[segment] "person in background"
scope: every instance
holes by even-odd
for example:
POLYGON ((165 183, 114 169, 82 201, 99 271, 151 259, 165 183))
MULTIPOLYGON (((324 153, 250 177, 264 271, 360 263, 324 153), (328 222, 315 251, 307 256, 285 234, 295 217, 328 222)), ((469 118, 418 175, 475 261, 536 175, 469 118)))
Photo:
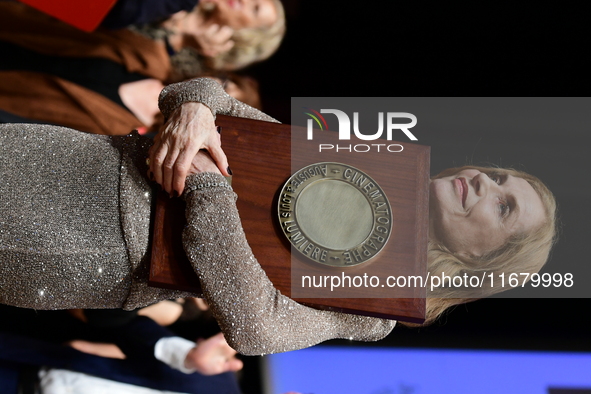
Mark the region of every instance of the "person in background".
MULTIPOLYGON (((88 393, 91 388, 104 390, 108 387, 116 392, 127 385, 179 392, 200 393, 239 392, 235 371, 242 369, 242 362, 235 357, 236 352, 229 347, 221 334, 193 342, 177 337, 172 331, 137 313, 118 310, 86 310, 88 323, 82 323, 64 311, 41 312, 1 306, 2 322, 0 332, 0 369, 3 362, 13 366, 17 370, 26 371, 30 368, 41 367, 41 385, 51 393, 75 392, 88 393)), ((4 383, 18 377, 7 375, 0 382, 4 383)), ((36 373, 29 373, 27 381, 35 381, 36 373)))
MULTIPOLYGON (((21 3, 0 2, 0 48, 5 55, 0 60, 0 122, 36 122, 60 125, 98 134, 123 135, 135 129, 147 130, 158 125, 157 96, 165 84, 181 75, 188 77, 198 76, 202 71, 197 60, 174 66, 163 39, 150 39, 126 29, 97 31, 92 33, 86 33, 46 15, 21 3)), ((184 13, 185 17, 177 16, 175 20, 192 20, 191 15, 198 15, 194 12, 184 13)), ((175 35, 178 39, 189 35, 181 33, 175 35)), ((217 74, 211 70, 208 75, 217 74)))
POLYGON ((133 30, 152 38, 163 40, 172 56, 172 61, 178 74, 169 82, 178 82, 201 75, 203 71, 222 70, 228 71, 241 69, 256 62, 264 61, 277 50, 285 33, 285 16, 283 6, 279 0, 202 0, 191 12, 181 11, 164 20, 141 25, 137 24, 132 26, 133 30))

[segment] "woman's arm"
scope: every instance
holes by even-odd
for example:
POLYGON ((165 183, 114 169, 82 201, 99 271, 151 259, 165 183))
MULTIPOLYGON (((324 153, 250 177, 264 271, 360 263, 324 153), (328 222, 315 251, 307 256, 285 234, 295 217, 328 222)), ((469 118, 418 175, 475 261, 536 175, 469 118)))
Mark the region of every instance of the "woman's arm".
POLYGON ((184 231, 183 240, 186 253, 199 276, 204 294, 229 344, 240 353, 248 355, 257 355, 301 349, 334 338, 342 338, 366 341, 375 341, 387 335, 394 328, 395 321, 313 309, 299 304, 282 294, 274 287, 253 255, 245 237, 235 203, 236 196, 221 174, 202 173, 188 177, 184 195, 187 205, 186 215, 188 224, 184 231))
POLYGON ((195 102, 202 103, 210 109, 214 116, 219 114, 265 121, 279 123, 277 120, 264 113, 259 110, 254 108, 235 99, 226 93, 221 85, 216 81, 210 78, 200 78, 166 86, 162 91, 159 98, 159 106, 161 111, 167 120, 173 113, 173 112, 183 104, 189 102, 195 102))
POLYGON ((166 123, 156 137, 153 146, 150 151, 150 172, 155 181, 162 185, 165 190, 172 194, 183 192, 186 177, 192 160, 200 149, 207 149, 215 161, 221 173, 225 175, 230 175, 227 159, 221 148, 221 142, 214 123, 216 114, 221 114, 273 122, 278 122, 262 112, 247 105, 235 99, 227 94, 219 83, 209 78, 202 78, 171 85, 164 88, 160 95, 159 106, 166 119, 166 123))

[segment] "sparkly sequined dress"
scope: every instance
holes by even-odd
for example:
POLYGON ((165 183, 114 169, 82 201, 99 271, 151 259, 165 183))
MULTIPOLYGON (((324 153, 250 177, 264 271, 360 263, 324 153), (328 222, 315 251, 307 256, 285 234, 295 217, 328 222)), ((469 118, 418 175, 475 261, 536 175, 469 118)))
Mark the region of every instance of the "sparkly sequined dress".
MULTIPOLYGON (((57 126, 15 124, 0 127, 0 302, 21 307, 41 309, 90 308, 118 308, 133 309, 159 301, 190 294, 147 286, 148 250, 153 189, 145 177, 147 171, 145 159, 151 141, 135 134, 123 137, 96 136, 57 126)), ((235 203, 236 196, 220 174, 205 173, 189 176, 183 197, 187 204, 187 226, 183 235, 183 242, 189 258, 200 278, 204 294, 229 343, 243 354, 264 354, 304 348, 332 338, 348 338, 367 341, 380 339, 392 331, 395 321, 317 310, 303 306, 282 295, 273 286, 251 252, 243 232, 235 203)), ((215 82, 206 79, 171 85, 162 92, 160 102, 162 112, 167 116, 185 101, 203 102, 212 112, 271 121, 268 116, 233 99, 215 82)))

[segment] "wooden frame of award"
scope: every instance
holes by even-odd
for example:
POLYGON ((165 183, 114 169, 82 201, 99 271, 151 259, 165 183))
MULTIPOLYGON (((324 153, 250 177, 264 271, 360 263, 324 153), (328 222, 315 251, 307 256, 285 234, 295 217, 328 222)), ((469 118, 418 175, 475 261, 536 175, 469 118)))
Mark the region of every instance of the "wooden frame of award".
MULTIPOLYGON (((232 187, 238 195, 238 207, 246 236, 254 254, 276 288, 297 301, 313 307, 414 322, 424 322, 426 289, 417 278, 425 278, 427 271, 429 160, 430 147, 384 140, 382 154, 369 155, 350 149, 344 149, 319 152, 303 142, 305 131, 293 133, 291 126, 218 115, 216 123, 222 127, 222 144, 233 170, 232 187), (402 285, 401 278, 407 281, 415 277, 415 282, 402 285)), ((182 250, 181 238, 184 216, 182 200, 168 198, 164 192, 158 196, 155 218, 150 276, 150 285, 199 292, 199 281, 182 250)), ((323 131, 314 135, 316 144, 334 144, 335 131, 323 131)))

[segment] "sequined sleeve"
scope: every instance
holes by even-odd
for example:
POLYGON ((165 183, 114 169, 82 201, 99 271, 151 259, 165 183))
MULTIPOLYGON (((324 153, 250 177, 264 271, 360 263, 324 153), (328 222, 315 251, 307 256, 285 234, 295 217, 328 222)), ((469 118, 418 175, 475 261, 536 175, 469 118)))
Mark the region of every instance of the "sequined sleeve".
POLYGON ((210 108, 214 116, 218 114, 254 119, 270 122, 280 123, 278 121, 262 112, 235 99, 226 93, 221 85, 211 78, 200 78, 192 80, 169 85, 164 88, 160 94, 159 99, 159 107, 165 118, 169 118, 172 113, 181 105, 186 102, 198 102, 203 104, 210 108))
POLYGON ((283 295, 274 287, 253 255, 245 237, 235 203, 236 196, 220 174, 205 173, 189 177, 184 195, 187 205, 186 215, 188 224, 184 231, 183 243, 188 256, 200 278, 203 292, 229 344, 239 352, 248 355, 257 355, 301 349, 333 338, 346 338, 364 341, 373 341, 383 338, 393 329, 395 321, 313 309, 302 305, 283 295))

